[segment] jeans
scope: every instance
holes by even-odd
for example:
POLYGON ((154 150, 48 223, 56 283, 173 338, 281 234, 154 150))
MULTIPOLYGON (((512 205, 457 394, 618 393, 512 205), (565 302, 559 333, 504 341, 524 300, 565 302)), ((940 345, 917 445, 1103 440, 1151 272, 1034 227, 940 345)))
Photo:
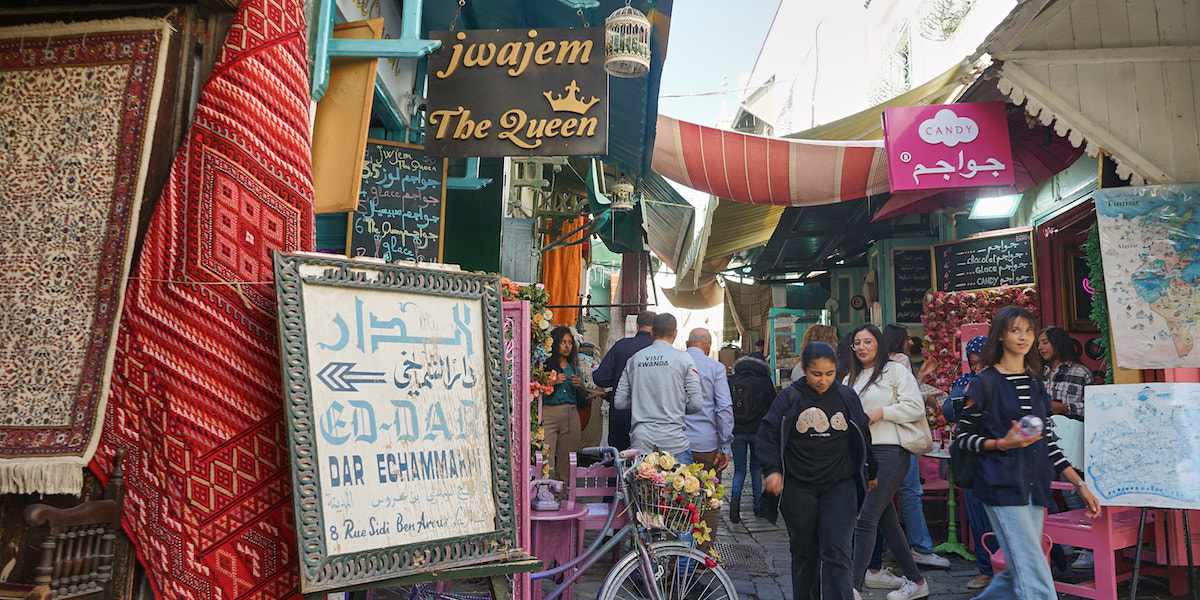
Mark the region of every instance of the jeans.
POLYGON ((755 456, 754 445, 756 434, 734 434, 732 449, 732 458, 734 466, 731 501, 740 501, 743 491, 748 468, 752 482, 753 500, 753 506, 756 511, 760 510, 763 487, 761 471, 755 456))
MULTIPOLYGON (((862 590, 867 566, 873 550, 877 530, 882 530, 885 539, 892 548, 903 548, 907 546, 907 541, 891 499, 907 475, 912 454, 897 445, 877 445, 872 448, 878 467, 878 483, 876 488, 867 492, 864 503, 859 512, 854 532, 854 559, 851 573, 855 589, 862 590)), ((923 581, 922 576, 910 552, 894 552, 905 577, 914 582, 923 581)))
POLYGON ((1025 600, 1057 600, 1050 568, 1041 546, 1044 515, 1044 508, 1030 503, 1022 506, 997 506, 983 505, 993 527, 1008 564, 1006 569, 994 577, 990 584, 975 600, 1010 600, 1014 598, 1025 600))
POLYGON ((960 488, 963 495, 964 505, 972 537, 974 542, 977 565, 980 575, 992 576, 993 572, 990 557, 984 548, 982 538, 984 534, 992 531, 992 526, 982 503, 972 488, 960 488))
MULTIPOLYGON (((897 492, 900 512, 909 547, 913 550, 926 554, 933 553, 933 542, 926 523, 921 498, 923 491, 920 476, 918 457, 912 456, 911 465, 905 478, 897 492)), ((875 549, 868 567, 873 570, 880 569, 882 561, 882 552, 885 546, 882 536, 877 534, 875 549)))
POLYGON ((857 492, 853 477, 841 482, 825 486, 801 486, 784 481, 780 509, 788 531, 791 557, 792 598, 799 600, 852 600, 851 551, 850 543, 856 515, 846 507, 854 506, 857 500, 857 492))

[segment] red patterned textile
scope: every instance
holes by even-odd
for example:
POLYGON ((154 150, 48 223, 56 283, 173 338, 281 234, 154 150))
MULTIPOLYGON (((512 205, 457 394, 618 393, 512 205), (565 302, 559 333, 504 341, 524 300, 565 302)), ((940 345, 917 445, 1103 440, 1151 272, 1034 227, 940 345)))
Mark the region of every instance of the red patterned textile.
POLYGON ((280 377, 270 252, 313 248, 312 184, 309 133, 304 10, 301 0, 242 0, 221 56, 201 95, 193 122, 152 219, 138 266, 126 296, 103 439, 92 468, 106 473, 116 447, 127 449, 125 523, 159 599, 278 599, 298 596, 297 548, 291 507, 289 458, 280 377))

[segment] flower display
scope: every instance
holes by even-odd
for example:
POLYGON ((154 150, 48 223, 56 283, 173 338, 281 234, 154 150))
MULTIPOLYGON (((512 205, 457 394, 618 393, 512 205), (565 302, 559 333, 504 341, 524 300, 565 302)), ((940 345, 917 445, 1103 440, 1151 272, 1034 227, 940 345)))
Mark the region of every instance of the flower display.
POLYGON ((725 490, 715 470, 704 471, 702 464, 681 464, 669 453, 654 452, 644 457, 634 471, 638 484, 635 488, 639 505, 638 522, 647 528, 662 528, 683 531, 690 526, 694 540, 698 545, 710 540, 713 532, 701 519, 705 510, 720 510, 725 490))
POLYGON ((1039 312, 1037 292, 1034 287, 1003 286, 995 289, 955 292, 938 291, 924 297, 925 310, 921 321, 931 343, 921 349, 925 360, 935 360, 937 366, 933 372, 931 384, 935 387, 948 392, 952 381, 960 375, 961 349, 960 328, 965 323, 989 323, 996 312, 1004 306, 1014 305, 1027 309, 1037 318, 1039 312))

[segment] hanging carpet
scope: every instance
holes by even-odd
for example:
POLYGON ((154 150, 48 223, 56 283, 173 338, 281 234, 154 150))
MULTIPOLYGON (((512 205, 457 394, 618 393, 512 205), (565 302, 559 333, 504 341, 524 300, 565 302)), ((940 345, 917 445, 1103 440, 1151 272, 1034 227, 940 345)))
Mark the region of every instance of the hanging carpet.
POLYGON ((0 493, 80 494, 84 469, 95 452, 103 417, 118 323, 159 104, 170 25, 163 19, 125 19, 67 24, 52 23, 0 28, 0 308, 0 485, 0 493))
POLYGON ((293 521, 287 434, 284 420, 271 252, 305 250, 313 248, 312 183, 304 5, 298 0, 242 0, 214 70, 201 92, 193 121, 154 213, 126 298, 102 443, 92 467, 99 473, 108 473, 115 448, 127 450, 124 522, 159 599, 276 599, 298 597, 297 547, 293 521))

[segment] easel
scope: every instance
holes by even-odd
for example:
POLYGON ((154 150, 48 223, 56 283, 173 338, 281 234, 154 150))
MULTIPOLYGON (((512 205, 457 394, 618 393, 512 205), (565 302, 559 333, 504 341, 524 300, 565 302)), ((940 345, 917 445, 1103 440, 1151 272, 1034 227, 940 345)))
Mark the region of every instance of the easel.
MULTIPOLYGON (((1184 542, 1187 559, 1187 573, 1190 593, 1192 600, 1198 600, 1195 577, 1195 569, 1190 528, 1190 518, 1187 509, 1180 509, 1183 516, 1184 542)), ((1137 544, 1135 552, 1134 568, 1132 574, 1130 599, 1135 600, 1137 590, 1144 539, 1144 534, 1149 508, 1143 507, 1140 514, 1137 544)))

